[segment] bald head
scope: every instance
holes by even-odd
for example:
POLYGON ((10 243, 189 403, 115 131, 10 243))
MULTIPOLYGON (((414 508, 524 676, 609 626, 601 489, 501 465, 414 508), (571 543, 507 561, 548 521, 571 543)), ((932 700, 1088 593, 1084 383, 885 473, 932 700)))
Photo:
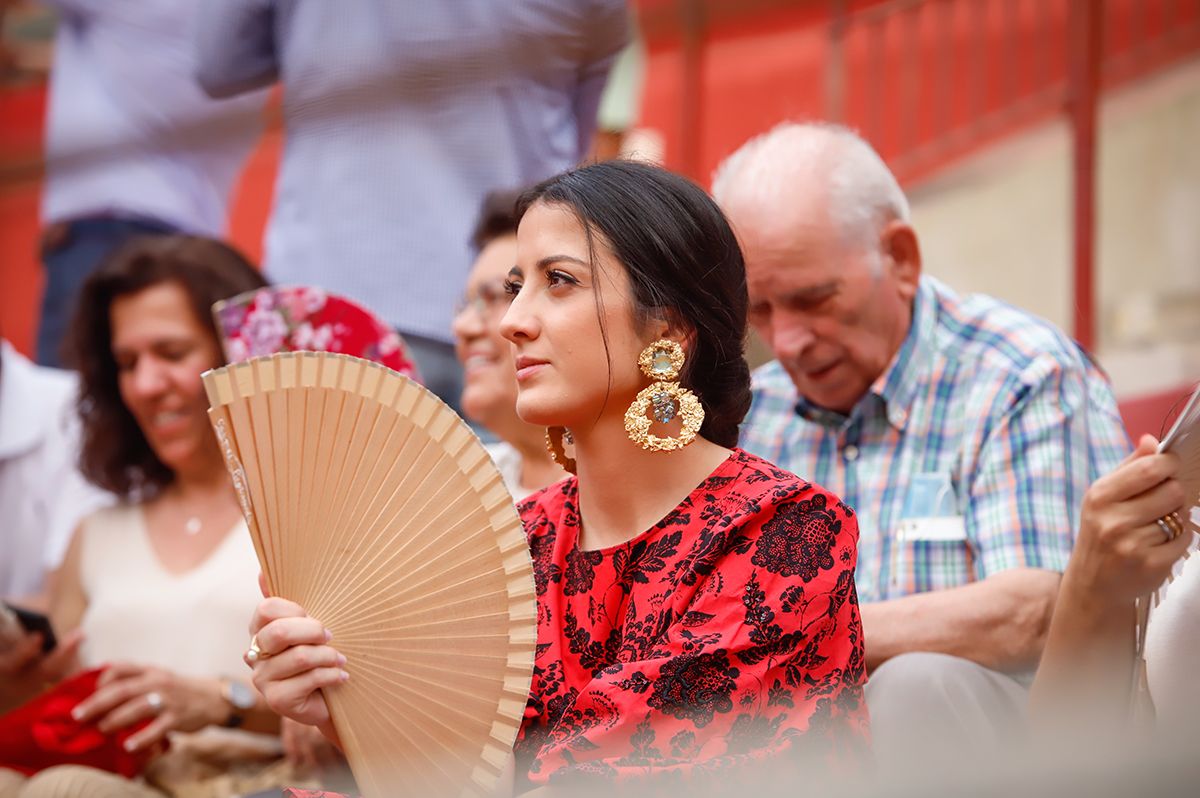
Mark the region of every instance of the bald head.
POLYGON ((886 369, 908 333, 920 272, 920 257, 916 237, 909 223, 909 205, 893 175, 868 143, 848 129, 827 124, 784 124, 746 143, 720 166, 714 178, 713 193, 738 234, 745 256, 750 309, 749 320, 790 375, 801 397, 826 408, 847 414, 886 369))
POLYGON ((825 123, 783 123, 766 133, 749 140, 723 162, 714 175, 712 194, 723 207, 780 219, 782 214, 813 212, 824 215, 850 242, 872 243, 883 226, 892 221, 910 222, 909 204, 894 176, 871 146, 849 128, 825 123))

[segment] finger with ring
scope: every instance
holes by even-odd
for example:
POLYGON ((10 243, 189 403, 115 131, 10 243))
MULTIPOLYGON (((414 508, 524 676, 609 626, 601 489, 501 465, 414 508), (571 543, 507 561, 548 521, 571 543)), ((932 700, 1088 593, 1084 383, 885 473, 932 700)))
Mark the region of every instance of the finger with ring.
POLYGON ((1160 518, 1156 519, 1156 523, 1165 536, 1167 542, 1173 541, 1181 535, 1183 531, 1183 524, 1178 514, 1173 512, 1160 518))
POLYGON ((245 655, 246 661, 252 664, 265 659, 271 655, 261 648, 258 641, 257 635, 253 635, 251 639, 249 647, 245 655))
POLYGON ((160 693, 156 691, 151 691, 145 695, 145 700, 152 712, 156 714, 162 710, 164 702, 160 693))

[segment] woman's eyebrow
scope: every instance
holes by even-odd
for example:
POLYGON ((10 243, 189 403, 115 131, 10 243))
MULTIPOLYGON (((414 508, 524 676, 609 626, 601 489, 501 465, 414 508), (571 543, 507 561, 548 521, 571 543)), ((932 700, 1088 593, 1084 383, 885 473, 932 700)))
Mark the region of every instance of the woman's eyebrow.
POLYGON ((590 264, 584 260, 565 254, 557 254, 544 257, 537 262, 538 269, 544 270, 558 262, 566 261, 590 268, 590 264))

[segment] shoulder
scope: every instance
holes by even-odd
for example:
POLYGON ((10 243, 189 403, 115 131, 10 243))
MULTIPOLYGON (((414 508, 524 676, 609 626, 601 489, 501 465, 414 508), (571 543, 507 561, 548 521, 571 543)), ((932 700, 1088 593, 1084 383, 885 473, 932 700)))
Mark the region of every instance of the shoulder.
POLYGON ((762 458, 739 449, 735 451, 734 458, 740 467, 733 478, 738 488, 738 498, 744 509, 744 520, 752 526, 764 524, 778 517, 781 512, 790 513, 794 507, 827 513, 832 519, 853 519, 854 511, 832 492, 762 458))
POLYGON ((796 390, 793 382, 778 360, 773 360, 753 370, 751 377, 751 384, 752 392, 756 400, 760 397, 786 403, 790 406, 796 402, 796 390))
POLYGON ((577 480, 573 475, 565 479, 534 492, 517 504, 517 509, 524 525, 527 536, 531 538, 545 533, 548 528, 552 528, 553 522, 560 518, 573 500, 575 493, 577 480))
POLYGON ((1031 383, 1056 372, 1068 371, 1090 376, 1102 376, 1076 342, 1051 322, 992 297, 982 294, 960 295, 933 278, 926 278, 936 302, 936 348, 959 364, 974 362, 979 369, 1031 383))

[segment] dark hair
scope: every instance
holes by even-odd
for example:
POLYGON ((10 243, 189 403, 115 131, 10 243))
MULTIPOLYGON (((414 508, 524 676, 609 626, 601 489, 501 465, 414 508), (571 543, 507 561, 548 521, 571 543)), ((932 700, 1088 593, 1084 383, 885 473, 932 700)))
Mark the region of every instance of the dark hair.
POLYGON ((476 225, 471 236, 471 243, 477 252, 481 250, 492 241, 503 236, 516 234, 519 220, 515 207, 523 192, 519 190, 503 190, 490 192, 486 195, 482 203, 476 225))
POLYGON ((68 362, 80 372, 78 408, 82 424, 80 470, 89 481, 124 498, 147 498, 173 481, 174 473, 157 457, 119 393, 117 366, 111 348, 110 309, 114 300, 162 283, 175 282, 185 290, 196 318, 216 342, 218 334, 211 312, 213 302, 265 286, 267 282, 251 264, 234 248, 213 239, 181 235, 152 235, 133 238, 107 258, 81 289, 65 352, 68 362))
POLYGON ((593 252, 596 231, 630 275, 638 319, 663 317, 690 330, 693 339, 679 381, 699 397, 706 415, 699 434, 718 445, 736 446, 739 426, 751 402, 749 368, 743 356, 748 301, 743 256, 735 236, 725 216, 706 192, 689 180, 647 163, 615 160, 578 168, 546 180, 523 194, 517 205, 517 220, 537 201, 567 207, 581 220, 588 238, 589 252, 593 252))

